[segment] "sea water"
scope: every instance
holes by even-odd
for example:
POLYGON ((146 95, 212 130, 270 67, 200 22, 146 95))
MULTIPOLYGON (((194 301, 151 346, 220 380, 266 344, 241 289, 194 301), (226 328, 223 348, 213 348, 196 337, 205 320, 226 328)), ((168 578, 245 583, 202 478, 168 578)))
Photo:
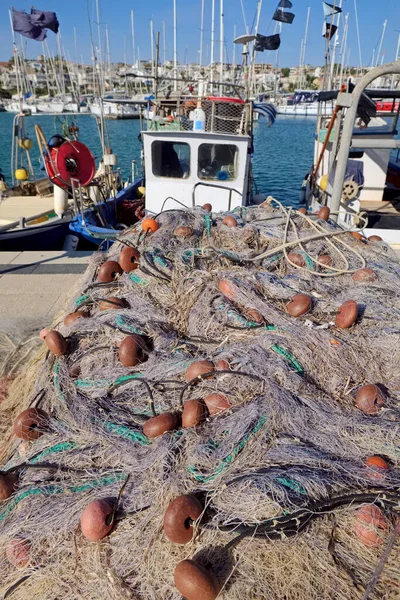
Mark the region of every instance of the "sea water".
MULTIPOLYGON (((311 117, 288 117, 278 116, 276 121, 270 128, 263 117, 254 124, 254 142, 253 175, 258 192, 267 195, 271 195, 286 205, 298 206, 301 184, 313 161, 313 150, 316 119, 311 117)), ((46 139, 72 125, 79 126, 79 140, 89 146, 98 163, 102 154, 95 118, 87 115, 73 117, 60 115, 56 117, 35 115, 25 118, 25 135, 34 140, 34 147, 30 152, 36 176, 44 176, 40 169, 39 154, 34 127, 38 123, 42 128, 46 139)), ((135 176, 142 174, 141 161, 140 124, 139 120, 124 120, 122 121, 106 121, 107 144, 118 157, 118 165, 125 180, 132 175, 132 162, 134 161, 135 176)), ((9 113, 0 113, 0 166, 9 184, 11 184, 11 154, 12 130, 14 115, 9 113)), ((26 152, 21 149, 21 156, 26 152)))

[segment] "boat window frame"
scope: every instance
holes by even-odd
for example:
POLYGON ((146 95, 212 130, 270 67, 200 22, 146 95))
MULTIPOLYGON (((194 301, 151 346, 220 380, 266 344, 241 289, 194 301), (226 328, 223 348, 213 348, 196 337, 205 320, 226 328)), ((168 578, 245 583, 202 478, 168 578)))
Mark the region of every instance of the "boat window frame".
POLYGON ((226 183, 227 184, 238 181, 239 175, 239 165, 240 149, 238 145, 233 143, 209 142, 202 142, 197 149, 197 177, 200 181, 218 183, 222 184, 226 183), (224 147, 234 148, 235 153, 234 160, 234 177, 230 177, 226 180, 222 179, 218 179, 216 176, 212 177, 205 177, 201 174, 200 167, 200 161, 199 161, 201 149, 204 146, 208 146, 213 147, 217 146, 224 147))
MULTIPOLYGON (((181 181, 186 181, 190 178, 191 174, 191 169, 192 149, 190 143, 177 140, 167 140, 160 139, 152 141, 150 149, 151 155, 151 169, 153 177, 160 179, 172 180, 181 181), (182 176, 158 174, 154 169, 156 160, 155 162, 154 149, 157 144, 168 144, 172 146, 187 146, 188 150, 188 171, 186 172, 184 171, 182 176)), ((179 162, 182 167, 182 164, 178 157, 179 162)))

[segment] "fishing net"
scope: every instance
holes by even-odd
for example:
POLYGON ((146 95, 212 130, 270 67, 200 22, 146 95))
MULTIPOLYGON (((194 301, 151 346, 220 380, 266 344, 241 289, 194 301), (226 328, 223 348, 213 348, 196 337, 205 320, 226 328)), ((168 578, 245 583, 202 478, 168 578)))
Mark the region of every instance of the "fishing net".
MULTIPOLYGON (((178 600, 183 596, 174 585, 174 569, 184 559, 192 559, 216 575, 220 597, 228 600, 257 599, 280 600, 400 598, 399 545, 396 526, 400 499, 399 443, 400 357, 400 267, 388 245, 341 232, 334 223, 287 209, 272 199, 261 206, 234 210, 235 228, 223 224, 224 214, 211 214, 202 209, 166 211, 156 217, 157 231, 144 233, 140 223, 122 233, 107 255, 96 253, 67 303, 65 311, 53 325, 67 341, 67 351, 58 357, 42 347, 2 404, 2 474, 18 473, 18 488, 0 504, 0 592, 15 599, 135 598, 178 600), (173 544, 163 530, 163 517, 172 500, 189 494, 201 502, 202 515, 184 526, 194 534, 186 545, 173 544), (113 509, 112 531, 99 542, 90 542, 81 534, 80 519, 90 501, 105 499, 113 509), (12 434, 11 423, 28 406, 43 410, 48 415, 38 427, 42 435, 33 441, 21 441, 12 434), (214 393, 224 397, 227 405, 213 412, 210 407, 197 427, 180 427, 181 410, 190 399, 200 403, 214 393), (133 246, 141 252, 137 267, 100 284, 97 273, 106 260, 118 261, 122 250, 133 246), (129 335, 141 336, 145 350, 140 363, 128 368, 121 363, 119 345, 129 335), (152 439, 143 428, 155 416, 173 412, 177 421, 172 430, 152 439), (336 318, 341 306, 350 299, 357 303, 357 318, 348 328, 338 327, 336 318), (361 387, 373 384, 381 400, 366 412, 355 399, 361 387), (288 305, 298 293, 308 297, 311 305, 298 317, 288 314, 288 305), (188 368, 202 359, 214 363, 200 377, 185 379, 188 368), (26 561, 10 560, 10 549, 18 543, 29 549, 26 561), (64 326, 64 316, 78 310, 89 314, 64 326), (367 268, 368 282, 356 275, 367 268), (177 234, 176 228, 185 226, 185 238, 177 234)), ((189 600, 216 596, 188 595, 189 600)))

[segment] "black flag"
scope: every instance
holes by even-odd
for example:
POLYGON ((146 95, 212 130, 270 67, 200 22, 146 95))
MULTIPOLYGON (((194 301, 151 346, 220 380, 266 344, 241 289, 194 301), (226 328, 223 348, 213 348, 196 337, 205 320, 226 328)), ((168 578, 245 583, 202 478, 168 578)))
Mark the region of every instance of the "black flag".
POLYGON ((53 12, 47 11, 43 11, 36 9, 32 8, 31 11, 30 19, 33 24, 45 28, 49 29, 57 35, 59 28, 59 23, 56 14, 53 12))
POLYGON ((331 40, 332 38, 335 34, 338 28, 336 25, 328 23, 325 23, 325 32, 323 35, 327 40, 331 40))
POLYGON ((23 11, 18 11, 12 8, 12 20, 13 30, 23 36, 37 41, 43 41, 46 37, 46 31, 39 26, 31 22, 30 15, 23 11))
POLYGON ((265 36, 257 34, 255 45, 255 51, 259 52, 263 52, 265 50, 277 50, 280 46, 281 41, 280 38, 280 34, 276 34, 269 36, 265 36))
POLYGON ((278 8, 275 12, 273 16, 273 20, 278 21, 284 23, 291 24, 293 21, 295 16, 293 13, 287 12, 284 11, 278 8))
POLYGON ((280 0, 280 2, 278 6, 281 8, 292 8, 292 2, 289 0, 280 0))

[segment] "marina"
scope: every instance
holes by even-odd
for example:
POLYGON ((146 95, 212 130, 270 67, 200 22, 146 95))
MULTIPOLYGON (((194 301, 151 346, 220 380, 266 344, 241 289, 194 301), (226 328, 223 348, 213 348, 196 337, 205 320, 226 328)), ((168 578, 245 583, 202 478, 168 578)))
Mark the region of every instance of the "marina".
POLYGON ((70 60, 55 12, 9 10, 14 55, 1 79, 9 85, 14 72, 17 93, 5 99, 0 118, 0 508, 0 597, 10 600, 102 600, 399 600, 400 500, 400 139, 398 128, 400 109, 400 35, 394 63, 385 60, 386 19, 369 65, 363 64, 357 0, 349 14, 342 0, 322 2, 324 67, 306 65, 312 28, 311 7, 303 11, 305 26, 297 69, 280 67, 281 46, 293 30, 297 2, 280 0, 265 28, 263 0, 255 1, 253 24, 247 24, 249 3, 239 2, 245 26, 228 36, 225 1, 199 2, 200 55, 194 64, 178 61, 178 1, 171 0, 172 61, 167 60, 165 22, 150 18, 151 61, 141 61, 135 41, 136 9, 129 12, 131 54, 123 35, 123 63, 111 63, 112 36, 98 0, 87 11, 91 65, 78 60, 78 38, 74 27, 75 61, 70 60), (42 56, 29 62, 26 38, 41 45, 42 56), (351 68, 349 44, 353 37, 359 52, 359 67, 351 68), (205 48, 206 21, 211 25, 209 47, 205 48), (227 60, 227 38, 233 49, 232 63, 227 60))

